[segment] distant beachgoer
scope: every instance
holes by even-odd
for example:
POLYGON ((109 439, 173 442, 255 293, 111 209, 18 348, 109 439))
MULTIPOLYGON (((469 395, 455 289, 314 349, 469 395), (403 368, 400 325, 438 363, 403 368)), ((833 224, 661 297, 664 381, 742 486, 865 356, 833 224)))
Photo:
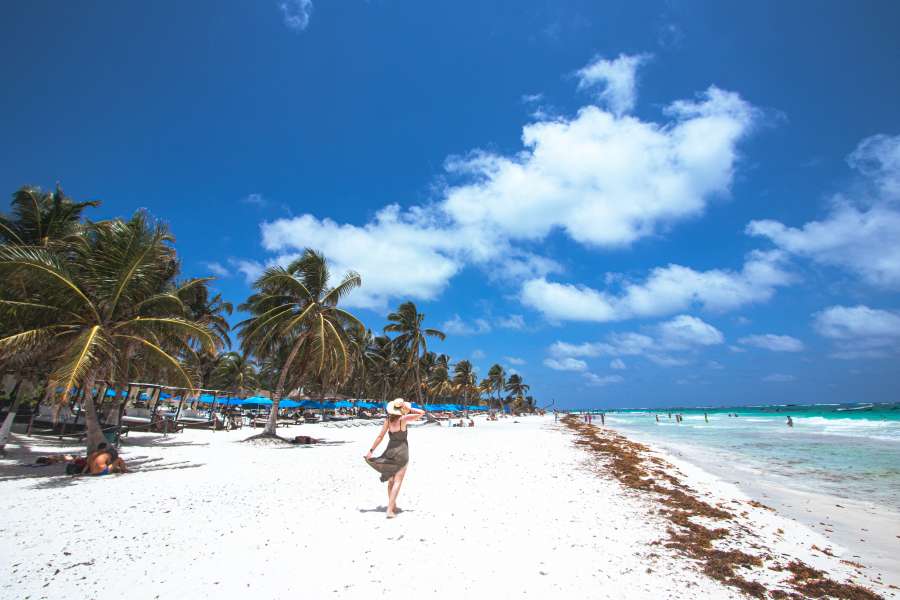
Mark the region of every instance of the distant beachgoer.
POLYGON ((474 427, 475 425, 474 420, 470 418, 469 420, 468 427, 474 427))
POLYGON ((671 412, 669 412, 668 415, 669 420, 671 420, 672 416, 671 412))
POLYGON ((788 427, 793 427, 794 425, 793 421, 791 416, 788 416, 787 419, 787 423, 788 427))
POLYGON ((658 424, 659 422, 659 418, 658 414, 655 415, 656 421, 658 424))
POLYGON ((557 422, 558 422, 558 411, 554 410, 554 421, 557 422))
POLYGON ((706 413, 704 413, 704 418, 706 423, 708 423, 709 422, 708 418, 708 414, 706 413))
POLYGON ((394 518, 396 514, 396 502, 402 482, 407 471, 409 456, 407 424, 420 418, 426 413, 422 410, 415 409, 400 397, 386 404, 386 410, 388 415, 370 451, 365 455, 365 459, 369 465, 381 474, 380 480, 387 483, 388 497, 387 518, 394 518), (383 440, 386 432, 390 438, 387 448, 381 456, 373 459, 373 453, 383 440))
POLYGON ((102 443, 98 445, 97 450, 88 456, 86 462, 83 472, 91 475, 98 476, 106 475, 112 473, 126 473, 127 469, 124 461, 120 458, 115 450, 108 447, 107 443, 102 443))
POLYGON ((605 414, 603 413, 600 414, 601 418, 601 423, 604 427, 605 425, 605 414))

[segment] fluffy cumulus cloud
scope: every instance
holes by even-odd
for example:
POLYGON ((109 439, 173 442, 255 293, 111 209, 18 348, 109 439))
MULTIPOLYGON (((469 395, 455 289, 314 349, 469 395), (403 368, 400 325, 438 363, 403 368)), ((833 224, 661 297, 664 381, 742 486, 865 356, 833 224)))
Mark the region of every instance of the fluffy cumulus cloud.
POLYGON ((325 253, 336 275, 352 269, 360 274, 363 285, 347 297, 348 305, 367 308, 383 308, 390 298, 398 297, 427 300, 437 297, 450 280, 464 265, 458 255, 459 243, 439 228, 412 214, 402 214, 398 206, 391 205, 377 213, 373 221, 362 226, 337 223, 329 219, 319 219, 309 215, 263 223, 261 227, 263 248, 280 253, 279 262, 285 262, 308 246, 325 253))
POLYGON ((900 313, 860 305, 856 306, 831 306, 813 315, 813 327, 821 336, 831 339, 835 345, 832 357, 845 359, 868 358, 880 358, 895 354, 900 340, 900 313))
POLYGON ((900 289, 900 160, 900 136, 892 137, 879 135, 864 139, 848 159, 849 164, 863 175, 865 182, 851 194, 840 194, 832 199, 829 212, 825 218, 794 227, 772 220, 752 221, 747 227, 748 234, 767 238, 787 252, 810 259, 816 263, 842 268, 856 275, 871 285, 891 289, 900 289))
POLYGON ((705 272, 674 264, 654 269, 644 281, 625 281, 619 290, 597 290, 584 286, 552 282, 543 277, 526 281, 522 288, 521 299, 524 304, 541 312, 551 320, 607 322, 624 320, 636 317, 662 316, 695 307, 715 311, 726 311, 769 300, 778 287, 789 284, 793 279, 784 266, 784 254, 778 251, 756 252, 749 254, 741 271, 713 269, 705 272))
POLYGON ((738 341, 740 344, 768 350, 775 352, 799 352, 804 349, 804 345, 802 341, 796 338, 787 335, 767 334, 759 334, 742 337, 738 341))
POLYGON ((636 72, 638 67, 649 59, 649 55, 627 55, 621 54, 617 59, 609 60, 598 57, 576 73, 579 80, 578 88, 584 90, 590 90, 595 92, 598 100, 607 105, 612 112, 617 115, 622 115, 631 111, 635 105, 637 92, 637 81, 636 72))
POLYGON ((284 22, 287 27, 296 31, 303 31, 308 27, 313 10, 313 4, 312 0, 282 0, 278 5, 283 17, 284 22))
POLYGON ((696 317, 685 315, 681 315, 658 326, 660 344, 667 349, 682 349, 694 346, 708 346, 722 344, 724 340, 724 336, 718 329, 696 317))
POLYGON ((617 358, 610 361, 609 367, 614 370, 625 370, 627 367, 625 363, 621 358, 617 358))
POLYGON ((570 357, 564 357, 559 359, 551 358, 544 359, 544 365, 554 370, 563 371, 578 371, 578 372, 587 370, 587 363, 582 360, 570 357))
MULTIPOLYGON (((600 106, 586 105, 570 117, 540 117, 523 128, 521 151, 508 155, 479 150, 446 160, 447 181, 432 204, 404 209, 389 205, 364 224, 344 224, 307 214, 262 224, 263 247, 275 255, 270 261, 282 262, 309 245, 323 251, 339 271, 352 268, 362 274, 363 286, 348 298, 352 305, 381 309, 394 298, 433 299, 441 293, 450 279, 468 265, 486 266, 489 277, 503 276, 508 281, 529 281, 533 295, 550 274, 563 270, 556 262, 526 249, 558 230, 579 244, 596 248, 623 247, 664 230, 681 221, 701 215, 711 200, 729 194, 739 154, 738 146, 753 128, 757 111, 736 93, 711 87, 694 98, 670 103, 660 121, 646 121, 600 106)), ((581 81, 605 82, 605 89, 612 89, 616 74, 599 75, 596 61, 584 69, 581 81)), ((636 57, 622 57, 609 62, 627 74, 624 63, 632 61, 631 74, 641 61, 636 57)), ((596 300, 585 304, 581 311, 592 314, 596 300)), ((763 297, 772 291, 763 284, 763 297)))
MULTIPOLYGON (((681 366, 689 363, 696 351, 705 347, 717 346, 724 343, 725 337, 718 329, 698 318, 688 315, 680 315, 670 320, 648 328, 645 333, 631 332, 618 332, 607 335, 602 341, 577 344, 558 341, 549 347, 549 353, 554 360, 560 361, 570 358, 614 357, 641 356, 661 366, 681 366)), ((613 360, 610 368, 624 368, 624 361, 617 362, 613 360)))

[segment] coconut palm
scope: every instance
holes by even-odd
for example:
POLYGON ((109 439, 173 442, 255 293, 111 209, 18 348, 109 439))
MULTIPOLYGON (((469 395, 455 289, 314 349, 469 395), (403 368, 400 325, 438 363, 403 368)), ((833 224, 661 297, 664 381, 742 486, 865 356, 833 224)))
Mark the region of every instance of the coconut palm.
POLYGON ((42 246, 69 239, 82 229, 81 216, 85 208, 99 206, 98 201, 75 202, 65 195, 58 185, 55 192, 45 193, 36 187, 26 186, 14 192, 11 202, 11 215, 0 214, 0 243, 28 246, 42 246))
MULTIPOLYGON (((229 302, 223 301, 221 294, 211 294, 207 285, 197 285, 197 283, 210 281, 211 277, 203 280, 194 280, 187 282, 179 288, 178 295, 185 307, 186 316, 189 320, 205 326, 217 340, 217 347, 231 347, 231 340, 229 336, 230 328, 226 316, 233 313, 233 305, 229 302)), ((189 355, 191 359, 190 365, 198 377, 199 387, 204 388, 210 384, 212 373, 216 367, 219 357, 216 353, 202 350, 197 340, 192 339, 188 341, 192 351, 189 355)))
POLYGON ((16 300, 0 299, 0 324, 16 326, 0 332, 0 358, 37 352, 51 365, 50 390, 62 385, 64 399, 76 387, 83 389, 88 450, 103 441, 92 393, 96 380, 117 380, 119 370, 133 358, 129 353, 140 351, 143 360, 156 365, 189 388, 195 384, 172 348, 185 349, 188 339, 197 338, 205 349, 216 344, 207 327, 185 319, 184 307, 172 283, 178 271, 178 263, 172 243, 173 239, 163 224, 153 222, 145 213, 139 211, 130 219, 87 224, 82 235, 66 247, 65 254, 43 247, 7 245, 0 247, 0 278, 12 278, 21 284, 21 294, 16 300))
POLYGON ((504 409, 501 394, 504 391, 506 383, 506 373, 502 366, 498 364, 494 364, 489 368, 487 379, 490 382, 489 391, 497 393, 496 399, 500 410, 504 409))
POLYGON ((347 330, 351 328, 365 329, 355 316, 338 307, 339 302, 361 283, 360 275, 349 272, 336 287, 329 287, 329 270, 325 257, 308 248, 303 255, 285 267, 270 267, 253 283, 256 292, 239 308, 252 316, 238 325, 243 351, 263 359, 281 354, 287 347, 283 360, 278 360, 279 377, 274 388, 273 402, 269 420, 261 436, 274 436, 279 402, 284 392, 289 371, 296 366, 299 377, 316 380, 325 386, 346 380, 351 371, 352 350, 347 330))
POLYGON ((468 416, 468 406, 470 395, 475 387, 476 377, 473 367, 470 361, 466 360, 461 360, 454 366, 454 373, 453 382, 457 387, 460 394, 463 398, 466 416, 468 416))
POLYGON ((432 337, 443 340, 447 337, 442 331, 432 328, 423 327, 424 314, 418 312, 415 304, 411 302, 405 302, 398 307, 397 311, 389 314, 387 318, 390 323, 384 327, 385 333, 398 333, 392 342, 406 353, 406 370, 411 370, 414 376, 416 399, 422 405, 422 385, 420 369, 421 358, 428 353, 427 338, 432 337))
POLYGON ((211 382, 217 389, 228 390, 236 393, 244 399, 259 387, 256 365, 249 359, 247 355, 236 352, 227 352, 220 355, 211 373, 211 382))
POLYGON ((510 376, 504 389, 509 393, 509 397, 513 400, 521 403, 524 398, 524 396, 530 388, 530 386, 524 383, 522 377, 516 373, 510 376))

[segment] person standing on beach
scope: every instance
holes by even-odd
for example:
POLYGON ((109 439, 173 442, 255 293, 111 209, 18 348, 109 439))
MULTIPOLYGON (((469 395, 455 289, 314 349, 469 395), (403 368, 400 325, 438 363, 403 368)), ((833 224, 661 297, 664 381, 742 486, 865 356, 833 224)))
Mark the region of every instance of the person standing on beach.
POLYGON ((787 416, 787 425, 792 428, 794 424, 792 419, 791 416, 787 416))
POLYGON ((704 418, 706 423, 708 423, 709 422, 708 418, 708 414, 706 413, 704 413, 704 418))
POLYGON ((601 418, 601 423, 604 427, 605 425, 605 413, 602 413, 600 414, 601 418))
POLYGON ((406 473, 409 459, 409 452, 407 436, 407 424, 420 418, 424 415, 425 411, 412 408, 411 404, 398 397, 386 405, 387 417, 371 449, 365 456, 366 462, 377 471, 381 473, 380 482, 387 482, 388 499, 387 512, 387 518, 395 518, 397 509, 396 502, 400 488, 406 473), (387 448, 381 456, 373 459, 373 453, 383 440, 385 433, 388 433, 389 441, 387 448))

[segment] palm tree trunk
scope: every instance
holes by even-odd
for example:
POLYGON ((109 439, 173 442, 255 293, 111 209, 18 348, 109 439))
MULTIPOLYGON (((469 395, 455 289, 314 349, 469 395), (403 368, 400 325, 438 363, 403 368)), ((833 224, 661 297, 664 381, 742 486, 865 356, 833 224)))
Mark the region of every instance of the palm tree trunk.
POLYGON ((418 359, 416 362, 415 371, 416 391, 417 401, 420 406, 423 406, 422 399, 422 394, 420 377, 418 359))
POLYGON ((277 436, 276 430, 277 426, 277 414, 288 371, 294 360, 300 348, 302 341, 302 337, 293 347, 281 371, 276 388, 275 396, 272 400, 272 405, 267 423, 261 435, 272 436, 277 436))
POLYGON ((99 444, 106 441, 101 428, 98 417, 94 400, 93 388, 95 378, 95 374, 89 374, 83 383, 84 392, 85 425, 87 434, 86 439, 87 450, 88 454, 96 450, 99 444))
POLYGON ((5 446, 10 436, 12 427, 18 408, 21 403, 21 398, 19 394, 19 390, 22 382, 18 380, 13 388, 10 395, 12 400, 8 413, 0 429, 0 455, 5 454, 5 446))

